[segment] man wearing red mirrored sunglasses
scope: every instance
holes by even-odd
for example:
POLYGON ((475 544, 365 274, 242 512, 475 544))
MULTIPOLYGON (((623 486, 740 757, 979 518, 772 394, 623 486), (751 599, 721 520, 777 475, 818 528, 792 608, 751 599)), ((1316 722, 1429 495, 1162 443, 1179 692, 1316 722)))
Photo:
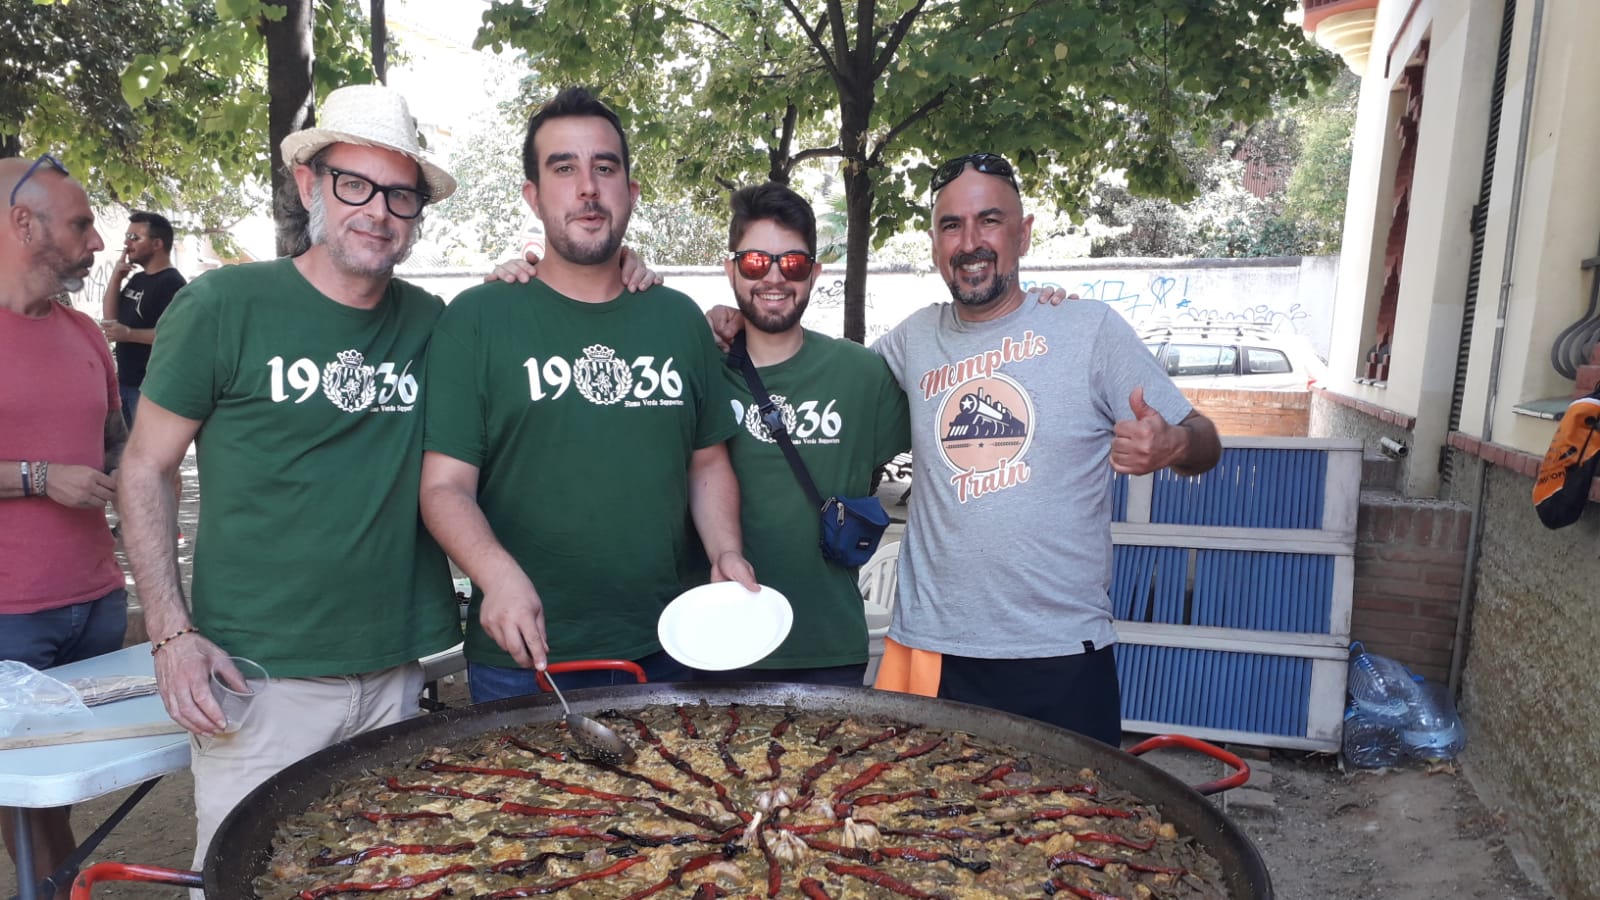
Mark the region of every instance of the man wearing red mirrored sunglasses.
MULTIPOLYGON (((906 397, 881 358, 863 346, 804 328, 800 323, 822 267, 815 259, 817 238, 814 212, 804 199, 784 185, 770 183, 742 188, 732 194, 727 275, 746 323, 744 347, 821 497, 859 497, 870 493, 874 470, 911 445, 906 397)), ((765 424, 758 404, 740 371, 731 364, 722 374, 735 399, 732 413, 740 428, 727 445, 742 490, 741 525, 747 555, 764 581, 791 600, 794 624, 786 640, 770 655, 747 669, 696 673, 697 681, 775 681, 862 686, 868 655, 864 609, 856 581, 857 571, 826 560, 818 547, 818 514, 765 424)))

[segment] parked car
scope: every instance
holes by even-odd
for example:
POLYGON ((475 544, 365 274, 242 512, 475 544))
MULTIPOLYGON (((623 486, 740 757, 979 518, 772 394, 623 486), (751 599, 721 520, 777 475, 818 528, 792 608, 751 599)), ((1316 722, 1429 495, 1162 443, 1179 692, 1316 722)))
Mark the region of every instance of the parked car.
POLYGON ((1259 326, 1235 323, 1152 324, 1141 329, 1140 337, 1179 387, 1260 390, 1305 390, 1323 375, 1325 365, 1303 335, 1270 331, 1259 326))

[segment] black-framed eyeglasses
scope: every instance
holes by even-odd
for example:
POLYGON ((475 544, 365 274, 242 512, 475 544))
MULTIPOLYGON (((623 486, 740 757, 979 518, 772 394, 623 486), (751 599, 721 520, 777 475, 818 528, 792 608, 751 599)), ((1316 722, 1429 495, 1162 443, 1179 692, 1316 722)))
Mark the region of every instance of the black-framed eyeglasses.
POLYGON ((407 186, 380 185, 361 175, 327 166, 320 166, 321 171, 333 177, 333 193, 335 198, 348 205, 360 207, 367 204, 375 193, 382 193, 386 207, 391 214, 401 219, 413 219, 420 215, 431 198, 426 192, 407 186))
POLYGON ((969 165, 978 172, 1007 179, 1020 196, 1020 187, 1014 168, 1008 160, 1001 156, 985 152, 980 152, 961 156, 948 160, 936 169, 931 182, 931 192, 936 194, 946 185, 958 177, 969 165))
POLYGON ((67 177, 69 173, 61 162, 49 153, 43 153, 32 164, 14 186, 10 193, 8 206, 16 206, 16 197, 21 187, 39 170, 42 165, 47 165, 67 177))
POLYGON ((736 268, 743 277, 750 280, 759 280, 765 277, 775 262, 781 274, 788 281, 801 281, 810 276, 815 264, 814 256, 804 251, 792 250, 776 255, 758 250, 730 251, 729 258, 735 261, 736 268))

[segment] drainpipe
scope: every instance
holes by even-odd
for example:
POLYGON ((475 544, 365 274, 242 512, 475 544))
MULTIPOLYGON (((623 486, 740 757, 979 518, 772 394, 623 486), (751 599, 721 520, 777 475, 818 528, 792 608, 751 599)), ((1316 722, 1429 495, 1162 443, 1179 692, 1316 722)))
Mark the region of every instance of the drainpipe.
MULTIPOLYGON (((1522 201, 1522 193, 1532 110, 1535 98, 1535 78, 1540 47, 1544 0, 1535 0, 1531 25, 1528 57, 1514 166, 1507 235, 1498 298, 1488 384, 1481 434, 1483 443, 1492 442, 1494 413, 1497 404, 1503 352, 1505 323, 1510 297, 1522 201)), ((1458 696, 1464 663, 1467 634, 1476 595, 1474 578, 1480 551, 1489 464, 1480 456, 1477 461, 1477 497, 1472 509, 1468 544, 1466 552, 1448 685, 1451 696, 1458 696)))

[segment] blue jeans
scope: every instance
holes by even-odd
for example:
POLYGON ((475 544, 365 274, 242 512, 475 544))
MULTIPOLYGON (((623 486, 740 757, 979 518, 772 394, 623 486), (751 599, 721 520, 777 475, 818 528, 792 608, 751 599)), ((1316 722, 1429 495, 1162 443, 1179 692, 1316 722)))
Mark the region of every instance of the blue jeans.
POLYGON ((122 415, 126 424, 130 430, 133 426, 136 410, 141 398, 141 390, 137 387, 132 387, 120 384, 118 386, 122 415))
MULTIPOLYGON (((468 668, 470 695, 474 703, 540 693, 535 670, 516 667, 506 667, 470 662, 468 668)), ((595 670, 559 674, 554 681, 563 692, 588 687, 599 687, 637 683, 630 673, 608 670, 595 670)), ((663 650, 635 661, 645 672, 649 682, 682 682, 691 680, 692 671, 672 658, 663 650)))
POLYGON ((22 662, 36 669, 45 669, 120 650, 125 640, 127 591, 120 587, 102 597, 55 609, 23 614, 0 614, 0 658, 22 662))
POLYGON ((693 681, 705 683, 753 682, 775 682, 857 687, 863 687, 867 663, 851 665, 813 668, 778 668, 770 669, 748 668, 720 671, 693 670, 693 681))

